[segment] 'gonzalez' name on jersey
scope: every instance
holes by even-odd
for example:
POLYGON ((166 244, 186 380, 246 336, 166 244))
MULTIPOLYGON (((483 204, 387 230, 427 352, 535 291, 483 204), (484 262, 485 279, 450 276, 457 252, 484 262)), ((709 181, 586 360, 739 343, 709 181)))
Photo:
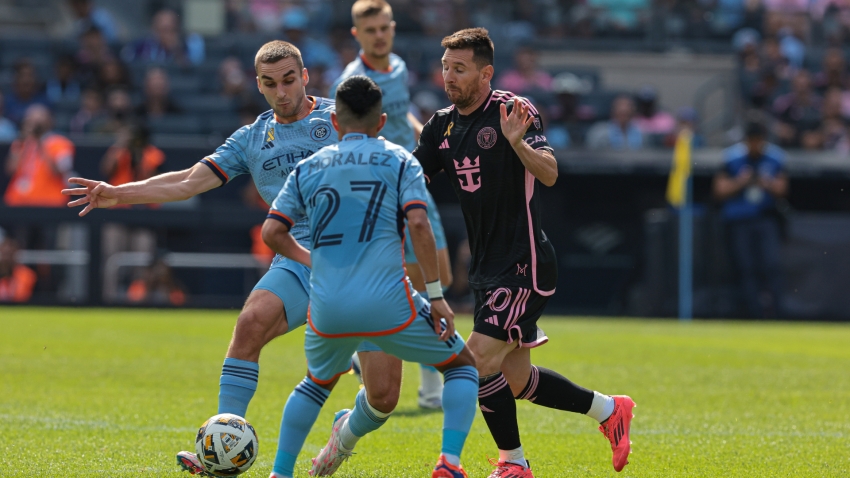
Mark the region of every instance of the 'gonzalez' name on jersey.
MULTIPOLYGON (((530 105, 529 101, 510 92, 495 90, 480 107, 468 115, 460 115, 454 106, 437 111, 424 127, 417 147, 413 154, 420 162, 428 179, 442 170, 446 172, 458 196, 465 219, 472 257, 469 275, 470 286, 480 289, 505 286, 527 287, 544 296, 553 295, 557 279, 557 267, 554 249, 540 226, 538 182, 526 168, 501 132, 500 104, 506 103, 509 115, 516 100, 530 105)), ((535 116, 523 140, 533 148, 552 151, 545 137, 538 111, 531 105, 530 112, 535 116)))

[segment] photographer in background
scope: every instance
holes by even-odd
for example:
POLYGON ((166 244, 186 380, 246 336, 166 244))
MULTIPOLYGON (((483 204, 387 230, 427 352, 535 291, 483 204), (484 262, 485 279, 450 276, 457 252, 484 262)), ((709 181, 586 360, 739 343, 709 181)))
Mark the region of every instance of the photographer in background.
POLYGON ((67 201, 61 192, 73 167, 74 145, 68 138, 51 132, 52 124, 52 116, 48 108, 38 103, 27 108, 23 121, 19 138, 12 143, 6 161, 6 173, 11 179, 3 197, 7 206, 51 207, 64 207, 67 201))
POLYGON ((18 250, 18 243, 14 240, 8 237, 4 239, 0 229, 0 302, 14 302, 18 303, 27 302, 31 297, 37 278, 36 274, 33 270, 26 266, 16 262, 16 257, 18 250))
POLYGON ((744 141, 726 149, 723 168, 715 175, 712 188, 714 197, 722 203, 722 214, 728 232, 731 254, 740 279, 740 286, 751 318, 769 318, 778 316, 781 312, 782 289, 780 247, 781 238, 779 217, 776 212, 776 200, 787 196, 788 180, 784 168, 783 150, 767 142, 767 128, 760 122, 752 122, 747 125, 744 141))

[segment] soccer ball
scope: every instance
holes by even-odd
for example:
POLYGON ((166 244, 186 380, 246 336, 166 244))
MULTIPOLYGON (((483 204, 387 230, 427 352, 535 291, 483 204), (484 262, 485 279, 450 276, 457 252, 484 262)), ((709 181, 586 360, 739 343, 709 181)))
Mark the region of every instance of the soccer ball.
POLYGON ((259 443, 255 430, 245 419, 233 414, 219 414, 208 419, 200 428, 197 435, 195 446, 197 457, 208 472, 216 476, 226 477, 238 475, 246 471, 251 467, 257 456, 259 443))

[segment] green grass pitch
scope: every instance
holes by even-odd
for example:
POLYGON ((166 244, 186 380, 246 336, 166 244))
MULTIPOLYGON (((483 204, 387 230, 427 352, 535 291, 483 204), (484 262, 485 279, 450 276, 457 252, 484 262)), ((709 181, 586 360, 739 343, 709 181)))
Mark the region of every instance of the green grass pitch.
MULTIPOLYGON (((638 404, 632 429, 633 451, 631 462, 620 475, 612 471, 609 445, 588 417, 545 409, 523 401, 517 404, 524 447, 537 477, 598 476, 850 476, 850 327, 846 324, 695 322, 546 317, 540 322, 552 340, 533 354, 535 363, 555 369, 582 385, 611 394, 630 394, 638 404)), ((175 451, 192 448, 197 426, 216 412, 219 372, 236 315, 236 311, 172 311, 112 309, 0 308, 0 476, 183 476, 174 462, 175 451)), ((438 455, 442 414, 421 412, 414 403, 419 374, 414 365, 407 364, 401 402, 393 418, 383 428, 360 441, 355 454, 336 474, 341 477, 427 477, 438 455)), ((260 436, 260 456, 246 477, 268 477, 273 462, 281 410, 293 386, 304 377, 303 329, 272 342, 262 354, 259 388, 247 414, 260 436)), ((306 477, 309 459, 327 440, 333 412, 351 406, 358 385, 354 377, 344 377, 328 401, 299 458, 296 476, 306 477)), ((464 450, 463 462, 471 477, 486 477, 491 469, 485 458, 498 454, 479 414, 464 450)), ((465 336, 471 327, 470 318, 461 318, 458 326, 465 336)))

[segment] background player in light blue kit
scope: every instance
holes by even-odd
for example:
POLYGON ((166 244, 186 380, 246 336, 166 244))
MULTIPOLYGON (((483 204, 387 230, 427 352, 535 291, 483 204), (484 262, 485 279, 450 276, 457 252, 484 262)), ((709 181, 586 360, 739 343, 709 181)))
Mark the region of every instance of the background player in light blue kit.
MULTIPOLYGON (((387 141, 374 139, 387 117, 381 113, 381 88, 363 75, 345 80, 337 90, 337 111, 331 117, 342 141, 299 163, 274 202, 263 228, 263 239, 275 251, 313 268, 305 348, 308 364, 308 375, 288 398, 283 423, 293 426, 280 430, 290 457, 286 470, 274 470, 281 477, 292 477, 295 460, 322 406, 340 376, 350 369, 350 356, 366 338, 386 352, 409 361, 436 365, 444 373, 445 385, 443 396, 444 418, 442 453, 431 477, 461 478, 466 476, 458 460, 475 413, 478 380, 473 357, 454 329, 452 312, 442 297, 435 243, 426 212, 425 183, 420 164, 403 148, 387 141), (413 290, 402 266, 403 217, 407 216, 411 237, 431 295, 431 305, 413 290), (300 245, 289 231, 305 216, 310 224, 312 253, 300 245)), ((359 393, 353 410, 337 412, 329 442, 313 461, 312 476, 331 476, 350 455, 358 439, 381 426, 391 415, 374 408, 367 395, 368 387, 359 393)))
MULTIPOLYGON (((125 204, 159 203, 183 200, 227 183, 240 174, 250 174, 261 196, 270 205, 296 164, 321 148, 339 141, 330 121, 334 101, 305 95, 305 87, 310 80, 299 50, 288 42, 272 41, 260 48, 255 58, 258 88, 272 109, 260 115, 253 124, 240 128, 215 151, 190 169, 159 175, 144 181, 129 183, 117 187, 103 182, 73 177, 70 182, 84 187, 62 191, 68 195, 84 195, 68 206, 86 205, 79 215, 85 215, 93 209, 125 204)), ((251 292, 238 318, 221 372, 218 412, 244 416, 257 387, 260 351, 269 341, 306 323, 310 269, 277 255, 268 271, 251 292)), ((384 377, 374 371, 375 381, 364 377, 371 396, 385 409, 391 410, 396 406, 398 384, 393 382, 394 375, 384 377)), ((178 463, 193 474, 205 472, 193 452, 178 452, 178 463)), ((309 240, 309 230, 305 220, 293 226, 292 234, 305 245, 309 240)), ((393 361, 388 367, 396 366, 397 360, 382 354, 375 354, 373 362, 364 358, 363 368, 368 372, 371 367, 386 368, 379 361, 386 358, 393 361)))
MULTIPOLYGON (((357 59, 349 64, 330 89, 329 96, 334 96, 336 89, 343 80, 354 75, 363 75, 372 79, 382 89, 383 111, 388 117, 380 134, 388 140, 402 146, 410 153, 415 147, 423 125, 410 112, 411 101, 408 86, 408 71, 404 60, 392 52, 395 29, 391 7, 385 0, 357 0, 351 8, 353 25, 351 32, 361 46, 361 51, 357 59)), ((451 286, 452 279, 448 248, 438 210, 431 195, 425 191, 429 217, 437 244, 441 281, 444 287, 451 286)), ((418 402, 420 407, 437 409, 441 407, 442 381, 439 373, 434 367, 420 366, 421 376, 418 402)), ((408 235, 405 242, 405 261, 408 275, 415 289, 427 297, 424 280, 408 235)), ((370 343, 366 343, 358 350, 360 357, 375 352, 380 353, 379 348, 370 343)), ((398 369, 390 369, 383 373, 391 373, 398 369)))

